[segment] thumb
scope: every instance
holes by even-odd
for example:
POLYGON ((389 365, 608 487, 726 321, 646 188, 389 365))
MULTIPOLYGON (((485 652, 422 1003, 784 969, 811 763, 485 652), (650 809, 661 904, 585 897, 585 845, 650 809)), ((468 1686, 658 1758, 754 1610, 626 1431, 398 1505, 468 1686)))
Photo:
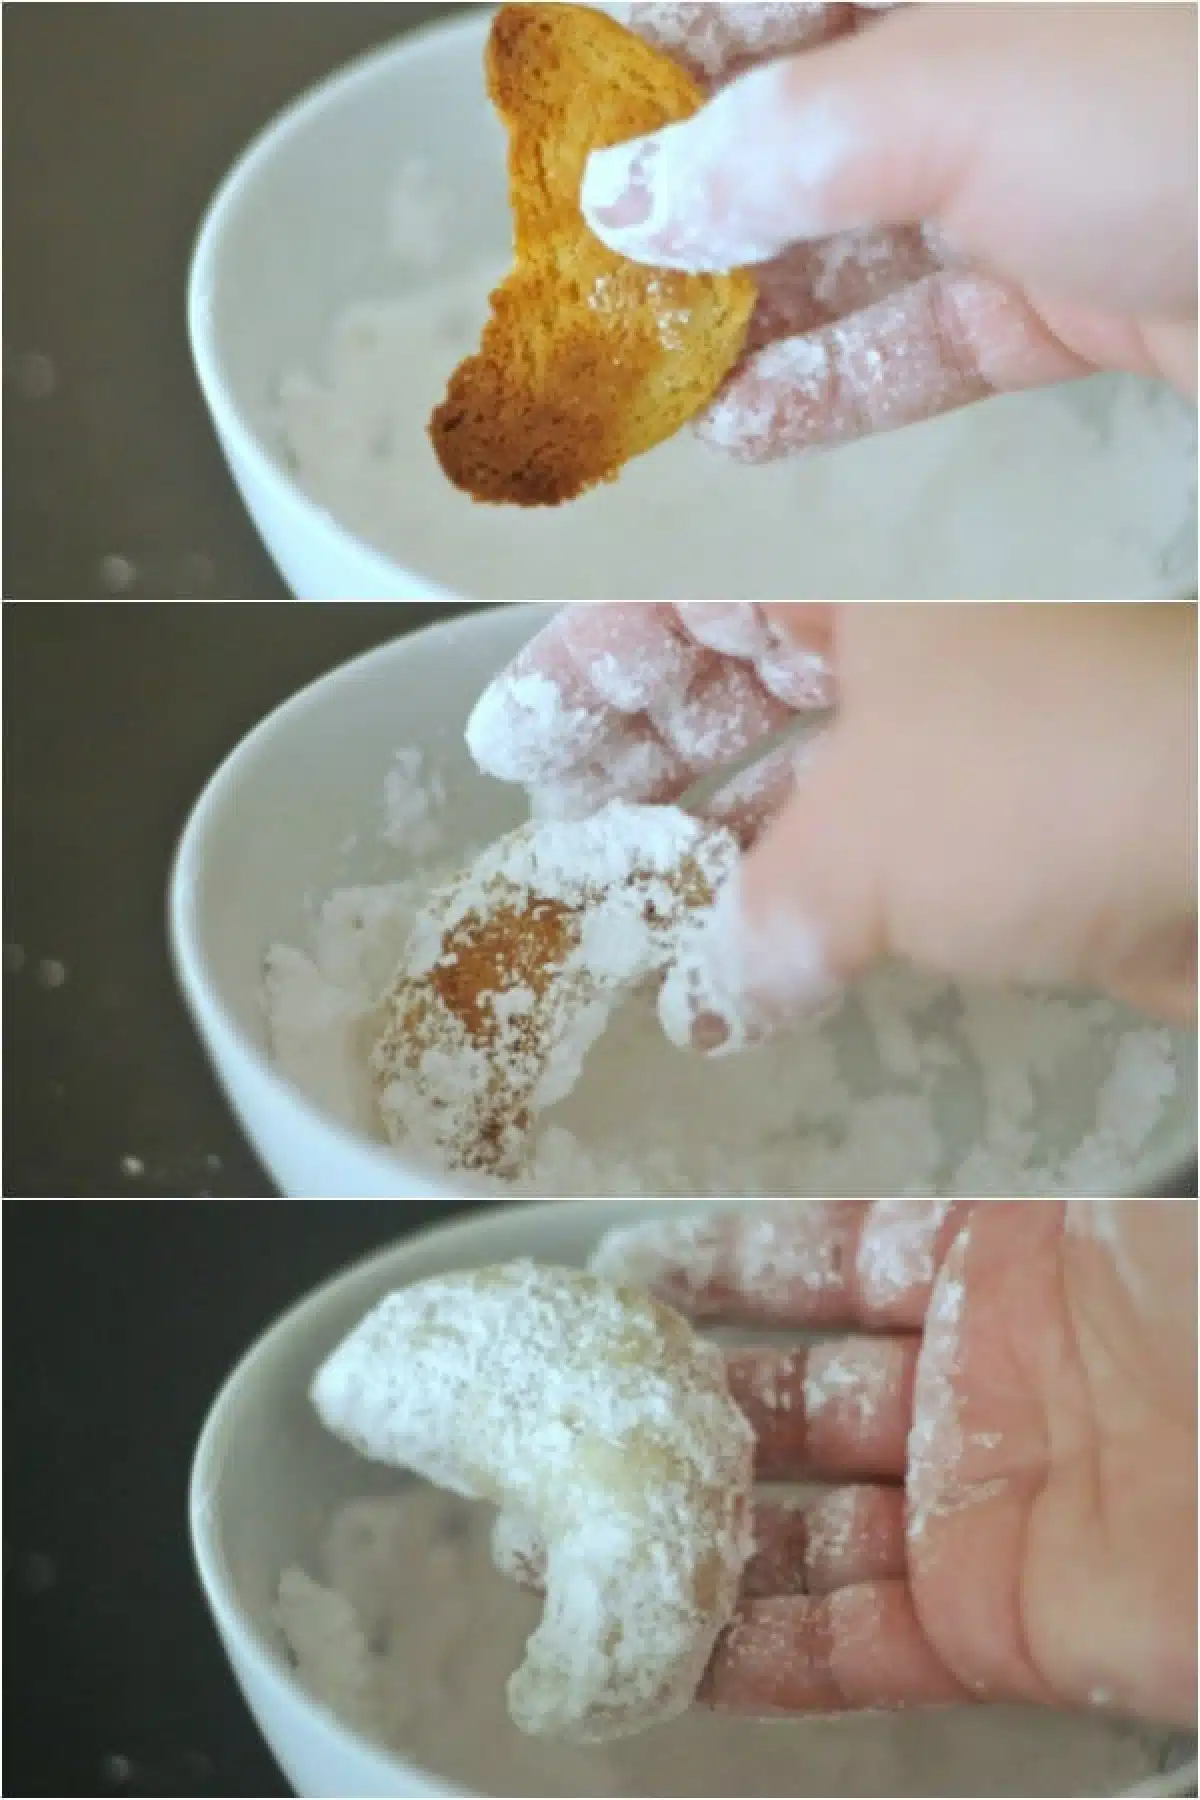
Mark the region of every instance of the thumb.
POLYGON ((982 261, 1025 283, 1049 283, 1067 292, 1131 305, 1152 296, 1161 309, 1195 308, 1195 9, 1172 6, 928 6, 906 7, 822 47, 760 65, 726 86, 691 119, 589 157, 580 197, 586 223, 611 249, 639 261, 692 271, 760 264, 794 244, 867 227, 925 224, 957 255, 982 261), (1114 260, 1112 245, 1123 240, 1131 254, 1114 260))
POLYGON ((871 791, 854 774, 838 724, 805 749, 803 768, 784 806, 726 885, 701 933, 668 971, 657 1005, 666 1036, 680 1046, 724 1055, 765 1040, 803 1014, 821 1013, 837 1003, 843 985, 882 954, 884 947, 883 889, 873 849, 886 834, 870 820, 871 791))
POLYGON ((943 104, 931 105, 930 33, 915 15, 899 14, 821 48, 763 63, 726 85, 692 119, 590 155, 580 195, 585 222, 613 250, 636 259, 691 271, 762 264, 792 244, 871 224, 922 220, 931 215, 947 169, 957 157, 965 117, 943 104))

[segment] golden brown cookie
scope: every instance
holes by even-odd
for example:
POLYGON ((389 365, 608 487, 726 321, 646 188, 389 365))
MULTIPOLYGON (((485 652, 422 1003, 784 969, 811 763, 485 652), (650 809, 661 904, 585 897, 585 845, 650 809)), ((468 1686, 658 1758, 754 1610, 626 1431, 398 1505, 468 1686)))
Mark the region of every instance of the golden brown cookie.
POLYGON ((746 272, 692 275, 637 265, 609 250, 587 227, 580 211, 580 190, 588 154, 687 118, 703 103, 703 92, 673 61, 600 12, 567 3, 502 6, 494 21, 486 52, 487 89, 508 131, 510 192, 515 231, 514 269, 493 295, 480 350, 457 368, 428 428, 435 451, 449 481, 481 501, 532 506, 560 504, 617 475, 624 463, 669 438, 709 403, 739 355, 756 299, 755 283, 746 272))

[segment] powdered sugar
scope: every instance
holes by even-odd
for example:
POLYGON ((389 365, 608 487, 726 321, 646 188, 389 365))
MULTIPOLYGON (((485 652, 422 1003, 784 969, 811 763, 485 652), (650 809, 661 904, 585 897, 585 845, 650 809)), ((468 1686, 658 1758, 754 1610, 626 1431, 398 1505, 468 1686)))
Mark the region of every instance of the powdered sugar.
POLYGON ((586 162, 580 197, 583 216, 594 233, 615 252, 658 267, 689 272, 736 269, 768 262, 797 240, 824 235, 837 224, 824 190, 856 146, 856 129, 840 96, 831 90, 810 100, 798 115, 791 99, 790 71, 784 61, 761 63, 721 90, 692 118, 614 147, 593 151, 586 162), (635 223, 610 224, 609 211, 631 189, 646 199, 635 223), (737 208, 722 204, 721 197, 734 188, 739 194, 737 208), (769 140, 772 130, 779 138, 776 155, 769 140))
MULTIPOLYGON (((665 1041, 653 991, 629 991, 611 1010, 573 1091, 545 1108, 533 1125, 521 1173, 492 1181, 487 1191, 532 1195, 703 1196, 1109 1194, 1130 1190, 1136 1168, 1181 1127, 1194 1091, 1194 1041, 1189 1034, 1147 1024, 1096 998, 959 988, 891 965, 857 983, 837 1012, 750 1053, 713 1062, 665 1041)), ((275 1063, 325 1115, 380 1143, 387 1139, 367 1063, 384 1021, 379 1004, 396 974, 421 907, 471 856, 456 836, 445 858, 396 883, 341 888, 314 909, 311 928, 293 943, 272 945, 265 957, 263 998, 275 1063)), ((899 1265, 927 1253, 899 1221, 889 1255, 899 1265)), ((430 800, 430 818, 448 838, 450 816, 430 800)), ((371 832, 364 830, 349 867, 370 850, 371 832)), ((427 760, 420 776, 433 794, 438 772, 427 760)), ((396 1146, 401 1162, 419 1147, 407 1138, 396 1146)), ((362 818, 378 817, 378 801, 366 796, 362 818)), ((597 938, 592 951, 610 959, 617 951, 597 938)), ((890 1277, 882 1265, 873 1272, 882 1292, 890 1277)))
POLYGON ((351 1501, 333 1510, 315 1543, 311 1574, 289 1569, 280 1584, 279 1623, 303 1687, 344 1721, 426 1771, 425 1784, 447 1784, 467 1793, 525 1797, 597 1797, 879 1794, 914 1796, 1116 1794, 1161 1765, 1164 1737, 1094 1716, 1056 1714, 1044 1708, 966 1707, 773 1722, 692 1712, 644 1735, 595 1747, 528 1738, 513 1727, 505 1712, 504 1685, 539 1617, 540 1601, 496 1574, 490 1554, 488 1510, 415 1484, 387 1497, 351 1501))
POLYGON ((324 1364, 313 1385, 313 1401, 327 1427, 373 1459, 413 1470, 462 1495, 490 1500, 535 1525, 547 1551, 545 1613, 508 1688, 512 1719, 527 1732, 586 1741, 624 1735, 674 1716, 689 1705, 719 1630, 729 1621, 750 1542, 747 1525, 752 1432, 728 1395, 721 1354, 652 1300, 582 1273, 517 1262, 421 1282, 386 1298, 324 1364))
POLYGON ((750 1300, 759 1315, 782 1318, 798 1309, 808 1315, 812 1296, 824 1292, 846 1294, 856 1223, 843 1207, 818 1204, 797 1210, 766 1212, 745 1219, 712 1213, 645 1221, 608 1231, 594 1249, 588 1266, 609 1279, 657 1289, 669 1278, 691 1318, 722 1317, 731 1294, 742 1304, 750 1300))
POLYGON ((950 1207, 949 1201, 880 1200, 873 1209, 860 1241, 857 1262, 858 1277, 864 1302, 872 1311, 884 1310, 933 1280, 938 1233, 950 1207))
MULTIPOLYGON (((664 1038, 652 995, 633 993, 615 1009, 572 1094, 546 1111, 533 1134, 528 1163, 503 1191, 531 1195, 777 1196, 1110 1193, 1128 1189, 1137 1160, 1153 1151, 1176 1107, 1174 1096, 1191 1089, 1193 1051, 1185 1034, 1137 1024, 1104 1002, 1051 999, 1034 994, 965 996, 947 982, 889 968, 867 978, 837 1014, 757 1051, 717 1061, 678 1051, 664 1038), (1096 1093, 1112 1077, 1116 1047, 1129 1032, 1135 1040, 1122 1080, 1131 1107, 1148 1123, 1147 1095, 1160 1089, 1165 1069, 1175 1086, 1137 1147, 1096 1128, 1096 1093), (920 1073, 906 1080, 890 1076, 878 1054, 870 1015, 886 1003, 912 1029, 920 1048, 920 1073), (861 993, 878 988, 882 997, 865 1007, 861 993)), ((411 881, 380 889, 341 891, 322 907, 304 951, 276 945, 268 955, 265 1000, 275 1061, 323 1112, 382 1142, 385 1134, 367 1072, 370 1041, 379 1030, 377 1004, 404 947, 424 885, 411 881)))
POLYGON ((896 1343, 889 1339, 856 1338, 814 1345, 808 1356, 804 1386, 804 1412, 809 1423, 821 1422, 827 1413, 836 1412, 839 1431, 844 1438, 859 1438, 868 1434, 888 1405, 894 1405, 899 1394, 904 1360, 896 1343))
MULTIPOLYGON (((412 593, 410 569, 466 598, 748 600, 1147 598, 1186 592, 1195 581, 1194 417, 1159 386, 1119 376, 1009 397, 905 431, 769 467, 740 467, 684 433, 632 464, 622 476, 567 507, 524 513, 475 505, 444 481, 424 429, 455 365, 475 350, 500 269, 480 268, 417 293, 348 308, 332 326, 326 371, 284 375, 277 411, 281 444, 302 488, 345 527, 395 560, 397 594, 412 593)), ((895 360, 886 374, 905 393, 916 389, 895 360)))
POLYGON ((584 1058, 604 1028, 619 997, 682 952, 737 856, 735 840, 671 807, 649 808, 615 802, 583 821, 530 823, 488 847, 457 880, 433 894, 418 915, 396 979, 385 999, 386 1025, 372 1056, 383 1120, 394 1141, 432 1148, 452 1166, 518 1172, 527 1156, 533 1119, 569 1094, 580 1078, 584 1058))
POLYGON ((870 1502, 870 1491, 863 1488, 848 1485, 831 1487, 806 1509, 807 1540, 806 1561, 813 1582, 822 1591, 839 1578, 848 1579, 856 1555, 861 1555, 868 1535, 863 1514, 870 1502))
POLYGON ((381 834, 384 841, 415 856, 425 856, 437 846, 441 832, 437 816, 445 801, 445 785, 437 770, 425 771, 425 753, 414 746, 396 751, 384 782, 385 821, 381 834))
POLYGON ((745 0, 735 6, 704 4, 637 3, 610 5, 603 9, 694 72, 708 85, 717 81, 736 63, 773 56, 796 48, 824 27, 830 10, 823 0, 784 4, 745 0))
MULTIPOLYGON (((654 277, 646 283, 645 290, 661 345, 666 350, 681 349, 685 343, 687 328, 692 316, 690 308, 670 305, 667 300, 665 287, 661 279, 654 277)), ((596 279, 587 297, 587 305, 591 311, 607 314, 615 312, 624 304, 612 276, 600 275, 596 279)))
POLYGON ((288 1569, 279 1582, 278 1615, 295 1660, 302 1671, 305 1685, 341 1718, 355 1729, 370 1730, 373 1723, 371 1700, 371 1666, 367 1639, 355 1607, 339 1592, 318 1585, 304 1570, 288 1569))
POLYGON ((500 780, 527 780, 538 784, 574 765, 600 744, 608 727, 599 709, 569 704, 562 685, 537 671, 514 670, 506 681, 490 683, 470 715, 466 728, 466 744, 477 764, 500 780))
POLYGON ((959 1231, 938 1273, 926 1315, 921 1356, 913 1403, 913 1421, 908 1440, 907 1459, 908 1538, 911 1554, 918 1556, 927 1550, 927 1535, 933 1521, 989 1497, 995 1483, 965 1485, 961 1473, 965 1441, 960 1417, 961 1333, 966 1294, 964 1276, 970 1241, 969 1224, 959 1231))

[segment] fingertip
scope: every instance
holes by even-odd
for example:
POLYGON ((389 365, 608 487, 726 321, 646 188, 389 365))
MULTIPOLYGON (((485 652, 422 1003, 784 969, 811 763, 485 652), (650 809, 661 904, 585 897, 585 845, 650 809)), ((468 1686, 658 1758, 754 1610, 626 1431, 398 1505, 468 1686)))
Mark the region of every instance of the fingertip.
POLYGON ((496 779, 537 787, 580 766, 604 737, 609 725, 608 713, 600 699, 581 678, 565 643, 572 613, 569 608, 554 617, 484 689, 468 717, 464 734, 469 752, 480 770, 496 779))
POLYGON ((747 902, 745 878, 754 851, 746 865, 725 884, 707 920, 667 973, 658 1000, 659 1017, 668 1038, 682 1048, 703 1049, 710 1055, 730 1055, 766 1041, 803 1016, 823 1014, 841 1001, 841 984, 832 973, 821 930, 780 892, 747 902))

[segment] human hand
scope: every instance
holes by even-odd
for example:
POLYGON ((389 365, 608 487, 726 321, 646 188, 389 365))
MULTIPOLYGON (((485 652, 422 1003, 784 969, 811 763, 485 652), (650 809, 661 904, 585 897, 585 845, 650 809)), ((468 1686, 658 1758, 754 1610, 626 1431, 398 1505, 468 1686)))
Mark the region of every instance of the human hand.
POLYGON ((759 1494, 754 1554, 736 1618, 718 1644, 699 1699, 714 1708, 753 1713, 829 1712, 974 1700, 1088 1706, 1181 1726, 1196 1720, 1196 1208, 1169 1202, 970 1203, 892 1201, 812 1203, 664 1221, 611 1232, 591 1262, 606 1277, 645 1285, 699 1323, 850 1333, 797 1350, 737 1349, 727 1355, 731 1390, 756 1431, 758 1480, 828 1482, 826 1494, 799 1512, 759 1494))
POLYGON ((1183 605, 618 605, 567 606, 486 692, 468 726, 468 742, 484 771, 529 786, 542 810, 587 812, 610 798, 667 801, 805 709, 837 701, 837 713, 797 774, 793 752, 781 752, 720 796, 712 811, 738 826, 750 850, 691 960, 669 975, 659 1009, 671 1037, 705 1049, 734 1049, 833 999, 842 985, 883 956, 898 956, 949 976, 1098 987, 1154 1014, 1181 1020, 1195 1015, 1195 608, 1183 605))
POLYGON ((945 413, 996 392, 1035 387, 1109 368, 1159 376, 1194 395, 1196 379, 1196 10, 1175 5, 1016 5, 854 6, 818 4, 635 4, 613 9, 642 36, 675 56, 720 97, 688 122, 591 156, 580 198, 587 223, 614 251, 645 263, 696 270, 755 265, 761 298, 742 361, 697 427, 707 441, 750 463, 835 444, 945 413))

